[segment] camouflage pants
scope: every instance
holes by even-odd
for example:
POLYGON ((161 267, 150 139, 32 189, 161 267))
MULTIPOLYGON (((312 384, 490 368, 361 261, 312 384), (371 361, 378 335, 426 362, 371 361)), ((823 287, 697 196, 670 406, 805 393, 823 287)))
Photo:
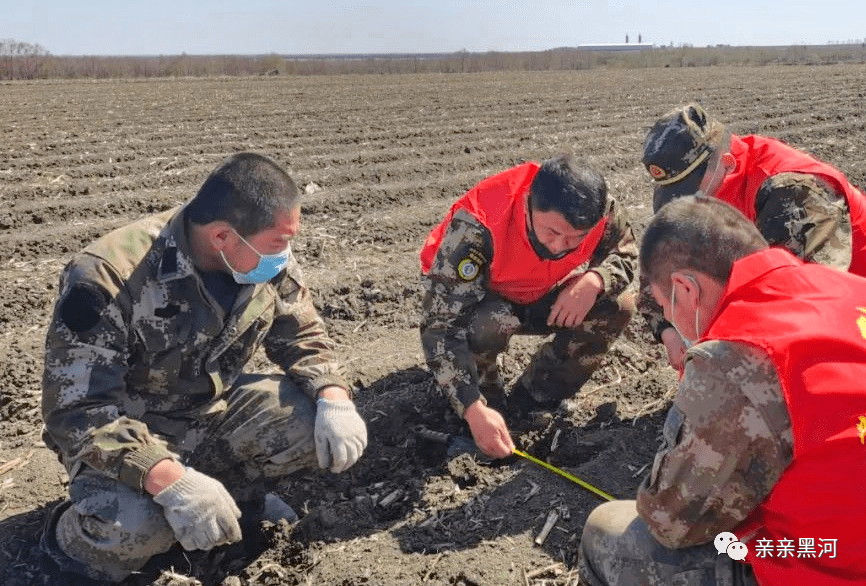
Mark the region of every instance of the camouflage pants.
POLYGON ((733 560, 727 555, 718 553, 713 543, 679 549, 669 549, 658 543, 638 515, 633 499, 606 503, 597 507, 587 519, 580 544, 578 563, 581 583, 591 586, 757 586, 749 566, 733 560))
POLYGON ((547 326, 548 315, 561 289, 556 289, 532 305, 518 305, 490 292, 479 305, 468 330, 468 343, 478 369, 480 386, 485 397, 495 403, 497 392, 503 392, 496 359, 498 354, 505 350, 511 337, 516 334, 541 335, 553 334, 553 338, 541 345, 515 386, 513 393, 525 392, 537 403, 551 405, 575 394, 599 366, 612 341, 622 333, 635 311, 635 293, 627 291, 617 297, 603 296, 598 299, 582 323, 572 329, 547 326))
MULTIPOLYGON (((314 439, 315 406, 311 400, 285 377, 243 375, 226 398, 228 408, 200 427, 193 427, 180 452, 184 463, 221 481, 238 503, 264 497, 268 483, 301 469, 314 467, 317 463, 314 439)), ((177 541, 159 506, 149 494, 136 491, 118 481, 85 468, 70 484, 70 502, 62 503, 49 518, 43 538, 43 547, 58 563, 62 569, 104 580, 119 581, 140 568, 153 556, 168 550, 177 541)))

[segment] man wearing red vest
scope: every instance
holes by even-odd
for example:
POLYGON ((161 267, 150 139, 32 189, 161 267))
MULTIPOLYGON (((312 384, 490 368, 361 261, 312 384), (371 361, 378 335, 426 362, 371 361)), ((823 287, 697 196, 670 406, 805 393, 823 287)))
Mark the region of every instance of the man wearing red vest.
POLYGON ((587 163, 562 156, 541 163, 528 162, 481 181, 454 204, 442 222, 428 235, 420 256, 425 291, 421 336, 427 363, 457 413, 466 420, 476 444, 487 455, 498 458, 510 455, 514 448, 503 413, 552 407, 577 392, 598 366, 611 341, 624 329, 634 310, 634 294, 624 291, 633 280, 637 250, 633 233, 622 206, 607 194, 606 180, 587 163), (514 334, 555 334, 553 340, 542 345, 507 398, 496 360, 514 334))
POLYGON ((661 209, 646 229, 641 246, 641 270, 665 316, 684 338, 697 341, 687 350, 684 372, 663 429, 663 443, 634 501, 616 501, 599 506, 586 521, 578 563, 583 581, 593 586, 620 584, 662 585, 679 584, 766 586, 811 585, 834 586, 866 584, 866 511, 861 498, 866 471, 866 278, 815 264, 806 264, 783 248, 770 248, 752 222, 732 207, 712 197, 682 197, 661 209))
MULTIPOLYGON (((719 122, 709 117, 700 105, 690 104, 673 110, 657 120, 645 139, 643 161, 654 182, 654 212, 676 197, 700 193, 730 203, 752 221, 770 245, 781 245, 802 259, 866 276, 866 199, 839 170, 775 139, 756 135, 739 136, 731 133, 719 122)), ((643 288, 641 311, 658 339, 665 344, 672 367, 681 368, 685 347, 643 288)))

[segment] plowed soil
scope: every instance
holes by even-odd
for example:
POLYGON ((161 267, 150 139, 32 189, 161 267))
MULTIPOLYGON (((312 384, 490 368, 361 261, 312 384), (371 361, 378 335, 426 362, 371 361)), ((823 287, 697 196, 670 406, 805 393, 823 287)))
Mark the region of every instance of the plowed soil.
MULTIPOLYGON (((858 183, 866 181, 866 66, 707 68, 539 73, 7 83, 0 86, 0 487, 0 585, 58 585, 58 576, 42 564, 37 545, 42 519, 65 494, 67 478, 51 452, 40 441, 40 383, 44 333, 55 298, 59 271, 74 253, 96 237, 139 217, 178 205, 193 195, 209 171, 229 153, 253 149, 281 162, 305 190, 302 230, 292 245, 357 391, 357 404, 369 427, 370 444, 364 458, 345 475, 315 472, 286 480, 279 492, 303 517, 298 524, 267 527, 260 539, 203 554, 172 550, 164 557, 126 584, 182 585, 361 584, 500 585, 575 584, 574 558, 583 523, 600 498, 526 460, 488 463, 470 454, 448 456, 445 445, 413 434, 416 423, 451 435, 463 431, 424 367, 417 330, 421 293, 416 255, 425 236, 456 197, 484 177, 524 161, 569 152, 590 158, 605 172, 612 193, 627 205, 639 234, 651 215, 649 180, 639 161, 643 136, 655 117, 680 103, 697 99, 736 132, 775 135, 834 164, 858 183), (533 543, 550 511, 556 509, 561 518, 540 546, 533 543)), ((620 498, 632 498, 652 458, 676 378, 637 318, 580 395, 518 430, 518 445, 620 498)), ((517 337, 502 364, 507 378, 519 375, 539 339, 517 337)))

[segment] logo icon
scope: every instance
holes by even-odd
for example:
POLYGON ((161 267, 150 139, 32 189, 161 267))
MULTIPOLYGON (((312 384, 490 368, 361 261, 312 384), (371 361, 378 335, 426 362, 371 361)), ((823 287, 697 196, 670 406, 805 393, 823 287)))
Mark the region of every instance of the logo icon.
POLYGON ((667 174, 662 168, 656 165, 652 164, 648 166, 648 170, 652 177, 657 180, 665 178, 667 174))
POLYGON ((729 532, 722 532, 717 535, 714 540, 714 545, 717 550, 718 554, 726 553, 732 560, 743 561, 748 553, 748 548, 745 543, 739 542, 736 534, 729 532))
POLYGON ((729 544, 726 552, 731 559, 738 561, 744 560, 748 552, 748 547, 744 543, 737 541, 729 544))
POLYGON ((460 278, 465 281, 470 281, 474 279, 478 276, 478 266, 469 258, 465 258, 458 264, 457 271, 460 278))

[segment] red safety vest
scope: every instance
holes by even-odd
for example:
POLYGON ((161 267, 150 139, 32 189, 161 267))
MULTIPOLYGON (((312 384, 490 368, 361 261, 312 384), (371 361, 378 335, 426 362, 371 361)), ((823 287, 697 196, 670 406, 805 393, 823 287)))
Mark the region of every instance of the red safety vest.
POLYGON ((843 173, 830 165, 820 161, 775 139, 756 135, 740 136, 732 135, 730 151, 737 163, 737 167, 726 176, 715 196, 737 208, 753 222, 757 219, 755 206, 758 190, 768 177, 785 172, 799 172, 818 176, 846 196, 852 224, 852 259, 848 271, 866 277, 866 195, 851 185, 843 173))
POLYGON ((489 269, 489 288, 508 300, 521 304, 529 304, 538 300, 572 271, 590 259, 603 234, 607 219, 603 218, 590 231, 576 249, 561 259, 549 260, 539 258, 532 247, 527 232, 527 198, 532 182, 540 167, 537 163, 529 162, 483 180, 454 203, 443 221, 430 232, 420 253, 421 268, 424 275, 429 271, 444 234, 456 210, 464 209, 474 216, 490 233, 493 244, 493 256, 489 269))
POLYGON ((750 548, 746 560, 751 565, 761 586, 847 586, 866 583, 866 501, 863 496, 866 481, 866 279, 814 264, 805 264, 784 249, 769 249, 736 261, 717 313, 703 339, 733 340, 757 346, 767 352, 778 373, 792 425, 794 444, 793 460, 765 500, 734 532, 750 548))

